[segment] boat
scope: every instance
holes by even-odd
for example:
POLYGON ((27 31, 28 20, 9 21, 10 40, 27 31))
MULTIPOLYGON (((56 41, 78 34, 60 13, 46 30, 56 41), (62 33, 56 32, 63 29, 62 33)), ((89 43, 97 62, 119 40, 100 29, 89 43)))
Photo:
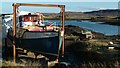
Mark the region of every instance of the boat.
POLYGON ((5 25, 7 29, 5 32, 6 34, 7 32, 7 44, 5 45, 10 46, 12 46, 13 56, 13 62, 16 63, 17 48, 19 48, 19 47, 24 49, 28 51, 28 50, 34 52, 34 54, 40 54, 44 55, 44 56, 49 58, 54 57, 54 61, 55 60, 58 62, 59 57, 61 56, 63 59, 64 55, 64 19, 65 5, 48 4, 33 4, 17 3, 13 3, 13 12, 12 16, 9 17, 11 18, 7 18, 6 21, 6 22, 10 21, 11 19, 13 20, 9 23, 11 23, 9 27, 8 28, 7 23, 5 25), (29 12, 19 12, 19 7, 22 6, 32 6, 41 7, 39 6, 46 7, 57 7, 61 9, 60 14, 61 20, 60 18, 61 22, 61 26, 58 27, 54 25, 52 24, 54 23, 48 22, 48 24, 44 22, 44 17, 42 13, 40 12, 33 13, 29 12), (61 48, 61 53, 60 51, 61 48))
MULTIPOLYGON (((29 13, 24 15, 19 15, 17 19, 19 19, 18 23, 17 21, 17 25, 16 28, 17 26, 16 39, 16 47, 25 49, 32 52, 38 53, 49 56, 50 58, 50 56, 57 57, 58 55, 58 51, 60 46, 59 45, 59 32, 60 28, 54 25, 51 25, 53 24, 48 22, 46 25, 44 22, 43 14, 42 13, 38 13, 39 12, 32 14, 33 13, 29 13)), ((8 29, 7 38, 11 43, 7 45, 13 44, 13 38, 14 40, 13 32, 13 28, 10 28, 11 29, 8 29)))

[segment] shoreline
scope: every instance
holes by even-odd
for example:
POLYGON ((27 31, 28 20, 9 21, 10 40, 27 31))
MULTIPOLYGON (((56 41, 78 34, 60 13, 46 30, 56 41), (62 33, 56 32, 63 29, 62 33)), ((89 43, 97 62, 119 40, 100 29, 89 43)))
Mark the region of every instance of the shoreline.
MULTIPOLYGON (((106 24, 116 26, 120 26, 120 20, 103 20, 105 19, 98 20, 86 19, 74 19, 76 18, 68 19, 67 18, 64 20, 74 20, 81 21, 85 21, 98 22, 104 22, 99 24, 106 24)), ((45 20, 61 20, 58 18, 45 18, 45 20)))
POLYGON ((120 20, 103 20, 105 19, 98 20, 94 20, 90 19, 87 21, 96 22, 104 22, 100 24, 106 24, 116 26, 120 26, 120 20))
MULTIPOLYGON (((101 33, 92 31, 90 30, 87 30, 92 32, 92 34, 96 37, 93 39, 102 40, 107 40, 111 41, 118 42, 120 41, 120 35, 117 35, 107 36, 101 33)), ((72 37, 71 34, 74 36, 78 36, 77 31, 79 33, 81 31, 86 29, 84 29, 78 26, 74 26, 70 25, 69 26, 65 26, 65 35, 71 37, 72 37), (73 28, 74 28, 74 29, 73 30, 73 28), (75 31, 74 32, 74 30, 75 30, 75 31), (74 34, 73 35, 73 33, 74 33, 74 34)), ((120 43, 119 42, 119 44, 120 44, 120 43)))

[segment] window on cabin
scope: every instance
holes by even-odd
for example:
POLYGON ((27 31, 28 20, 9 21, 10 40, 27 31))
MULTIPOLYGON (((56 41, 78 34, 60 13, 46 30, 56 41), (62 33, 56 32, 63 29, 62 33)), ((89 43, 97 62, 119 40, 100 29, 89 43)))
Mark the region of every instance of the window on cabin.
POLYGON ((32 17, 30 17, 30 20, 32 20, 32 17))
POLYGON ((34 16, 33 18, 33 22, 37 22, 37 16, 34 16))
POLYGON ((25 16, 24 19, 25 22, 29 21, 29 17, 27 16, 25 16))

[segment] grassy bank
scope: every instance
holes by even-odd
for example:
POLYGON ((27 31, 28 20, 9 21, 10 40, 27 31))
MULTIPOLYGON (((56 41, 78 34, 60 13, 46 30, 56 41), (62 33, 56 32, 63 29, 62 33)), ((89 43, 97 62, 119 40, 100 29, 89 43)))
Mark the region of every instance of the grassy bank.
MULTIPOLYGON (((118 36, 105 36, 105 35, 100 33, 92 32, 95 36, 96 37, 91 40, 81 40, 75 41, 74 39, 72 40, 66 39, 65 42, 66 52, 70 52, 73 56, 74 55, 75 62, 73 62, 73 64, 75 67, 76 68, 97 68, 95 67, 100 68, 118 68, 120 67, 119 63, 120 65, 120 57, 119 53, 120 55, 120 50, 115 48, 116 49, 109 49, 108 47, 108 43, 111 41, 117 44, 118 45, 120 45, 120 43, 115 39, 119 39, 118 36)), ((76 26, 68 26, 64 28, 66 29, 66 31, 65 35, 66 34, 67 37, 69 35, 70 36, 73 38, 77 38, 76 37, 72 37, 73 36, 73 32, 74 33, 77 31, 78 32, 82 30, 85 30, 76 26), (70 35, 72 34, 72 36, 70 35)), ((73 59, 72 57, 71 59, 73 59)))
POLYGON ((77 68, 81 67, 90 68, 97 68, 95 67, 100 68, 115 68, 120 67, 120 60, 119 62, 120 58, 120 54, 119 56, 120 52, 119 50, 112 49, 114 50, 109 50, 108 47, 102 45, 102 44, 88 43, 90 42, 85 43, 87 42, 75 42, 77 43, 73 42, 72 43, 72 44, 66 47, 68 51, 72 53, 75 57, 76 59, 77 57, 77 62, 75 62, 75 65, 79 67, 77 68))

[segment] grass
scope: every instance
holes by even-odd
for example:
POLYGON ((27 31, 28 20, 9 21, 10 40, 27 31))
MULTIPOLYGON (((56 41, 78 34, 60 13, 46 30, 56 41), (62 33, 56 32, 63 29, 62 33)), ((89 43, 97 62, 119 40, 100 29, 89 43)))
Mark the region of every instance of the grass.
POLYGON ((106 62, 111 61, 109 62, 113 61, 117 61, 116 60, 118 61, 120 58, 119 59, 120 55, 119 57, 120 51, 115 49, 111 50, 107 49, 109 48, 107 47, 102 43, 98 42, 78 42, 74 43, 74 42, 70 45, 69 45, 66 47, 68 51, 75 55, 79 61, 77 62, 81 61, 79 62, 94 62, 92 61, 96 62, 100 62, 98 61, 104 62, 106 62))
POLYGON ((47 66, 46 64, 48 63, 44 61, 41 61, 44 59, 40 59, 38 58, 43 57, 39 55, 37 60, 36 58, 35 60, 33 53, 32 52, 28 52, 28 54, 26 55, 24 55, 20 58, 21 57, 17 57, 17 59, 16 63, 13 63, 12 57, 10 56, 6 58, 8 59, 4 59, 1 65, 2 66, 6 67, 11 66, 9 67, 14 66, 22 66, 34 68, 33 67, 41 68, 47 66), (27 57, 28 56, 30 57, 27 57))
MULTIPOLYGON (((116 62, 108 62, 110 63, 102 62, 103 63, 99 62, 95 63, 96 62, 87 62, 86 64, 86 62, 79 64, 74 65, 73 64, 74 68, 120 68, 120 62, 118 61, 114 61, 116 62)), ((18 66, 23 67, 27 68, 25 67, 34 68, 32 67, 37 68, 43 68, 45 67, 41 67, 43 66, 37 62, 28 61, 28 63, 24 64, 21 63, 17 64, 12 63, 14 62, 9 61, 5 61, 2 63, 3 67, 14 67, 12 66, 17 67, 15 66, 20 67, 18 66)), ((51 66, 48 68, 52 68, 53 65, 55 67, 52 63, 51 66)), ((60 66, 55 66, 57 67, 55 68, 59 67, 60 66)))
POLYGON ((34 66, 38 67, 42 67, 41 63, 37 61, 27 61, 27 63, 15 63, 12 61, 5 61, 5 59, 2 63, 3 68, 4 67, 13 66, 30 66, 28 67, 33 66, 31 68, 34 66))
POLYGON ((22 61, 22 63, 18 62, 19 63, 14 64, 14 62, 9 60, 10 61, 6 61, 4 60, 0 65, 0 67, 23 67, 27 68, 25 67, 32 68, 45 68, 49 67, 49 68, 55 65, 55 63, 53 61, 48 63, 48 66, 43 63, 42 63, 38 61, 27 61, 23 63, 22 61))
POLYGON ((120 62, 116 61, 115 63, 90 63, 92 62, 86 63, 84 63, 80 66, 83 68, 120 68, 120 62))

